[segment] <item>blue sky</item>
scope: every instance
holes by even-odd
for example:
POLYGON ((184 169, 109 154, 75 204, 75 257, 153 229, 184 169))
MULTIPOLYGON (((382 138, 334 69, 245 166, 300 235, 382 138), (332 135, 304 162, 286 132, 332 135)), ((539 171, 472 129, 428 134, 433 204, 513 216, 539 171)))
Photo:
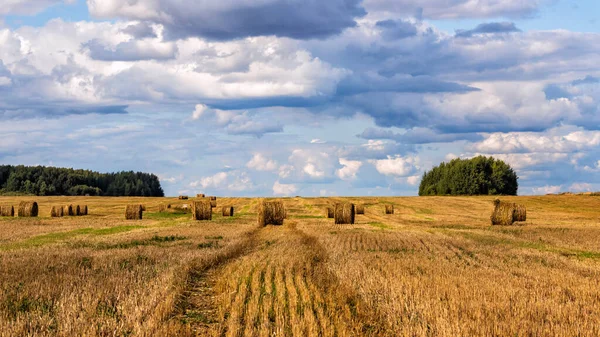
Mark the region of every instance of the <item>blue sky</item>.
POLYGON ((11 0, 0 11, 0 164, 53 165, 106 171, 137 170, 157 173, 168 195, 199 192, 222 195, 416 195, 421 174, 444 160, 491 154, 510 163, 520 176, 520 194, 600 190, 600 22, 598 1, 526 0, 423 0, 335 0, 325 1, 235 0, 223 2, 180 0, 11 0))

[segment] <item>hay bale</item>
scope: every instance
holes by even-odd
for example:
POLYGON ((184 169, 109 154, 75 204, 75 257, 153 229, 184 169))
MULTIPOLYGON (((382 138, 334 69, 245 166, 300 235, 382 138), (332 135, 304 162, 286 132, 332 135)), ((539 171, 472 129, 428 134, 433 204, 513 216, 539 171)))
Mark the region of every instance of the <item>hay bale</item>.
POLYGON ((271 201, 261 200, 258 206, 258 223, 259 227, 263 227, 267 225, 283 225, 284 221, 286 217, 286 211, 282 201, 271 201))
POLYGON ((159 212, 167 212, 167 210, 171 208, 171 205, 169 204, 160 204, 159 207, 159 212))
POLYGON ((142 206, 142 210, 145 211, 146 211, 146 206, 144 205, 140 205, 142 206))
POLYGON ((179 200, 188 200, 188 196, 179 196, 179 200))
POLYGON ((513 203, 502 202, 497 198, 494 202, 494 209, 490 218, 492 225, 496 225, 509 226, 513 224, 514 222, 515 204, 513 203))
POLYGON ((394 206, 392 205, 385 205, 385 214, 394 214, 394 206))
POLYGON ((355 205, 352 203, 336 203, 334 213, 335 224, 355 224, 355 205))
POLYGON ((68 206, 64 206, 63 211, 63 215, 66 216, 73 216, 75 215, 73 209, 73 205, 66 205, 68 206))
POLYGON ((226 217, 230 217, 234 216, 234 207, 230 206, 226 206, 222 208, 222 216, 226 217))
POLYGON ((14 207, 12 206, 1 206, 0 209, 0 216, 7 217, 14 217, 15 212, 14 211, 14 207))
POLYGON ((81 205, 79 206, 80 210, 80 215, 83 216, 87 216, 88 214, 88 206, 86 205, 81 205))
POLYGON ((142 205, 138 204, 134 204, 130 205, 126 206, 125 216, 127 220, 142 220, 143 216, 143 214, 142 205))
POLYGON ((81 213, 81 209, 79 205, 75 205, 77 206, 74 206, 74 212, 75 216, 79 216, 83 215, 81 213))
POLYGON ((526 207, 523 205, 519 204, 515 204, 515 207, 513 216, 513 220, 516 222, 522 222, 526 221, 526 207))
POLYGON ((61 206, 52 206, 50 216, 54 218, 55 217, 62 217, 63 215, 63 207, 61 206))
POLYGON ((210 200, 210 204, 212 208, 218 207, 217 206, 217 201, 215 200, 210 200))
POLYGON ((199 198, 205 198, 205 194, 197 194, 196 197, 199 198))
POLYGON ((191 203, 192 217, 195 220, 212 220, 212 208, 210 204, 210 201, 206 200, 203 200, 199 201, 194 201, 191 203))
POLYGON ((216 196, 210 196, 209 199, 212 200, 210 201, 215 200, 216 202, 217 198, 216 196))
POLYGON ((327 218, 334 218, 334 208, 332 207, 328 207, 326 211, 327 218))
POLYGON ((355 207, 356 214, 360 214, 364 215, 365 213, 365 208, 364 204, 357 204, 355 207))
POLYGON ((23 201, 25 202, 20 202, 18 209, 18 216, 21 217, 36 217, 38 216, 38 212, 39 210, 37 202, 27 202, 23 201))

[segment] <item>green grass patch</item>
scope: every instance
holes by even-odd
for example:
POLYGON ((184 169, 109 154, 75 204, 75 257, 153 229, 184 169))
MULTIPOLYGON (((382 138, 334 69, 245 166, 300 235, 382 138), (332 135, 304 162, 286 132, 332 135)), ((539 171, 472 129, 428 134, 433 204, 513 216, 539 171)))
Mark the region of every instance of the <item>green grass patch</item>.
POLYGON ((176 219, 188 216, 192 215, 190 214, 192 213, 180 212, 161 212, 159 213, 147 213, 143 215, 143 218, 146 219, 160 220, 163 219, 176 219))
POLYGON ((373 227, 375 227, 383 230, 388 229, 392 229, 392 227, 383 223, 379 222, 369 222, 368 224, 373 227))

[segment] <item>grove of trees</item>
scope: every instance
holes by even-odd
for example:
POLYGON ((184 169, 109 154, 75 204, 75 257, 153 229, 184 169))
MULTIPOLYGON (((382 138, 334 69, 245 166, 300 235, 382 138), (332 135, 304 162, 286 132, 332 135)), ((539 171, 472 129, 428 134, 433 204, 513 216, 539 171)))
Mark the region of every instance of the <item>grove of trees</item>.
POLYGON ((0 165, 0 194, 23 194, 44 196, 61 195, 121 196, 144 196, 163 197, 164 193, 157 175, 137 172, 100 173, 88 170, 78 170, 67 168, 62 168, 38 166, 33 167, 23 166, 0 165))
POLYGON ((419 187, 419 196, 446 195, 516 195, 518 190, 518 178, 514 170, 507 164, 501 160, 498 160, 492 157, 479 156, 471 159, 455 159, 447 163, 443 163, 429 171, 425 172, 419 187))

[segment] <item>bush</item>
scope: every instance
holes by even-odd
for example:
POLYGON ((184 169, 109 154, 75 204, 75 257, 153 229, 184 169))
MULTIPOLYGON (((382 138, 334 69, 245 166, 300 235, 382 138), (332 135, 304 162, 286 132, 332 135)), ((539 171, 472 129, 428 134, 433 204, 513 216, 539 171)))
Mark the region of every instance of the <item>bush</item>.
POLYGON ((518 177, 512 168, 504 162, 491 157, 479 156, 471 159, 455 159, 447 163, 443 163, 429 171, 424 173, 419 189, 419 196, 446 195, 516 195, 518 190, 518 177))

